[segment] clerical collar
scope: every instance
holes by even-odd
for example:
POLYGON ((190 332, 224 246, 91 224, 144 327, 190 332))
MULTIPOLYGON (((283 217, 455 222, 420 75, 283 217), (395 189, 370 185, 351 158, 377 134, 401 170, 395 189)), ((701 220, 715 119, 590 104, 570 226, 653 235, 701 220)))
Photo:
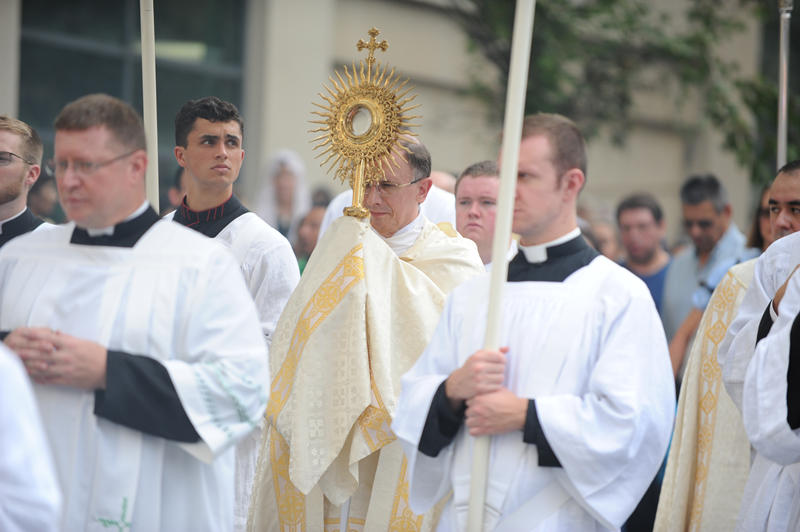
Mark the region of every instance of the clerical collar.
POLYGON ((45 222, 37 217, 26 207, 20 213, 0 222, 0 247, 12 239, 25 233, 32 231, 45 222))
POLYGON ((575 229, 564 235, 552 241, 542 244, 530 246, 519 246, 520 250, 524 253, 527 262, 532 263, 538 263, 546 261, 549 255, 549 248, 553 248, 576 238, 580 236, 581 232, 579 228, 575 228, 575 229))
POLYGON ((412 247, 421 233, 425 222, 425 217, 420 211, 416 219, 402 228, 390 237, 384 237, 372 228, 374 232, 399 256, 412 247))
POLYGON ((3 233, 3 226, 8 222, 10 222, 22 216, 28 209, 27 207, 24 207, 20 212, 10 217, 5 220, 0 221, 0 235, 4 234, 3 233))
MULTIPOLYGON (((532 263, 528 261, 525 253, 518 253, 509 263, 507 281, 512 282, 532 281, 551 282, 561 282, 581 268, 590 264, 599 254, 595 249, 589 246, 579 232, 575 238, 559 244, 549 243, 545 245, 548 260, 532 263)), ((562 239, 553 242, 564 240, 562 239)))
POLYGON ((150 206, 146 200, 137 210, 118 224, 109 228, 93 230, 84 229, 76 226, 69 243, 81 245, 124 247, 132 248, 138 241, 160 218, 150 206))
MULTIPOLYGON (((106 227, 97 229, 90 228, 86 228, 86 231, 90 237, 97 237, 105 235, 113 237, 116 225, 106 227)), ((142 205, 138 208, 130 215, 121 221, 120 223, 124 223, 132 220, 142 215, 146 211, 149 206, 148 200, 145 200, 142 205)))
POLYGON ((191 228, 211 238, 216 237, 227 225, 240 216, 249 212, 241 203, 236 196, 232 193, 229 199, 219 206, 203 211, 194 211, 187 206, 185 196, 174 216, 174 221, 191 228))

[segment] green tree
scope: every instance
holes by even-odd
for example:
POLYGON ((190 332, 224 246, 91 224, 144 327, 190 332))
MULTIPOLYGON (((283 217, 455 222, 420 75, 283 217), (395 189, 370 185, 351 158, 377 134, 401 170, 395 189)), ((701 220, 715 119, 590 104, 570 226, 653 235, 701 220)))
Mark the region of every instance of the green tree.
MULTIPOLYGON (((724 148, 734 152, 740 164, 749 168, 754 183, 766 182, 774 176, 777 110, 777 83, 763 79, 741 79, 735 62, 725 61, 715 52, 728 39, 744 29, 744 16, 766 17, 777 9, 774 0, 687 0, 685 12, 667 14, 658 7, 670 4, 644 0, 537 0, 526 101, 526 113, 539 111, 561 113, 576 120, 589 138, 596 135, 601 127, 607 127, 616 142, 623 142, 631 127, 633 95, 638 91, 673 89, 676 107, 682 104, 688 94, 697 92, 704 101, 705 118, 724 134, 724 148), (747 112, 754 118, 749 122, 747 112)), ((493 120, 502 120, 510 58, 510 45, 515 6, 515 0, 452 0, 450 11, 468 33, 473 51, 482 53, 501 73, 499 86, 476 79, 470 91, 487 102, 493 120)), ((800 138, 800 96, 792 94, 790 108, 790 146, 796 146, 800 138)), ((788 159, 797 158, 799 152, 791 147, 788 159)))

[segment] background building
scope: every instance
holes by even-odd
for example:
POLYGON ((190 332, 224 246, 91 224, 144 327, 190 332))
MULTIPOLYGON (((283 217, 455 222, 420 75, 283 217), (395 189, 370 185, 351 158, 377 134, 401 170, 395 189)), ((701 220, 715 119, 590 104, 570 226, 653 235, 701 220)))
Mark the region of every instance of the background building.
MULTIPOLYGON (((416 88, 421 137, 433 154, 434 168, 457 174, 468 165, 482 159, 496 159, 501 125, 490 122, 484 104, 464 94, 474 77, 496 80, 498 71, 478 54, 470 53, 467 37, 445 8, 450 0, 155 0, 158 108, 159 162, 162 190, 175 172, 173 118, 185 100, 212 95, 235 102, 244 115, 246 156, 237 192, 246 203, 256 196, 266 162, 275 150, 286 147, 297 151, 306 162, 311 188, 322 186, 334 194, 345 188, 325 173, 312 151, 309 114, 333 71, 367 55, 356 51, 355 43, 374 25, 391 45, 387 53, 377 52, 379 59, 399 68, 416 88)), ((0 112, 16 116, 37 128, 45 142, 45 158, 52 156, 53 120, 65 103, 85 94, 102 91, 125 99, 141 110, 141 74, 138 0, 2 0, 0 10, 0 112)), ((680 207, 677 192, 686 175, 710 171, 722 178, 730 190, 735 220, 743 230, 752 215, 752 190, 746 170, 738 166, 733 156, 721 149, 721 136, 704 123, 702 109, 691 99, 678 111, 669 95, 651 91, 636 98, 634 124, 623 147, 614 145, 604 134, 590 142, 590 170, 585 195, 614 203, 631 192, 645 190, 655 193, 664 204, 671 239, 680 233, 680 207)), ((736 59, 744 75, 763 70, 762 25, 754 19, 747 22, 747 29, 727 43, 722 53, 736 59)), ((773 27, 771 37, 778 41, 773 27)))

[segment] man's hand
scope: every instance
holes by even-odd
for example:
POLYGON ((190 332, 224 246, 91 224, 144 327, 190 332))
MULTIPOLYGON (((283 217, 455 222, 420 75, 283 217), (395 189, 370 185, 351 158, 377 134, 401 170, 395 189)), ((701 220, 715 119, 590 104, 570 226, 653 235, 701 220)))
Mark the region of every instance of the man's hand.
POLYGON ((496 351, 479 350, 467 359, 464 365, 452 373, 445 382, 445 393, 454 411, 458 410, 464 401, 480 394, 490 393, 501 389, 504 378, 506 359, 505 355, 508 351, 509 347, 504 347, 496 351))
POLYGON ((4 342, 19 355, 32 379, 39 384, 46 384, 70 386, 91 390, 105 388, 107 350, 98 344, 45 328, 18 328, 8 335, 4 342))
POLYGON ((774 312, 778 315, 779 311, 779 305, 781 301, 784 296, 789 282, 792 277, 796 271, 800 268, 800 264, 798 264, 792 272, 787 279, 779 288, 776 292, 772 303, 774 312))
POLYGON ((523 429, 525 424, 529 400, 518 397, 505 387, 500 387, 497 391, 476 396, 466 401, 467 406, 465 423, 469 430, 470 435, 475 436, 502 434, 523 429))

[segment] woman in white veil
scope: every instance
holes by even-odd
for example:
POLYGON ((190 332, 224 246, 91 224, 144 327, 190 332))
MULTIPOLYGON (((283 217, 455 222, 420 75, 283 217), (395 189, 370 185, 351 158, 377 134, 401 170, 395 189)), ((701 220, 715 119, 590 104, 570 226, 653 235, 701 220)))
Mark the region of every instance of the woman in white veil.
POLYGON ((302 160, 295 152, 288 149, 282 149, 275 152, 267 164, 255 210, 256 214, 292 242, 296 240, 297 227, 302 217, 311 209, 311 197, 308 190, 305 166, 302 160))

